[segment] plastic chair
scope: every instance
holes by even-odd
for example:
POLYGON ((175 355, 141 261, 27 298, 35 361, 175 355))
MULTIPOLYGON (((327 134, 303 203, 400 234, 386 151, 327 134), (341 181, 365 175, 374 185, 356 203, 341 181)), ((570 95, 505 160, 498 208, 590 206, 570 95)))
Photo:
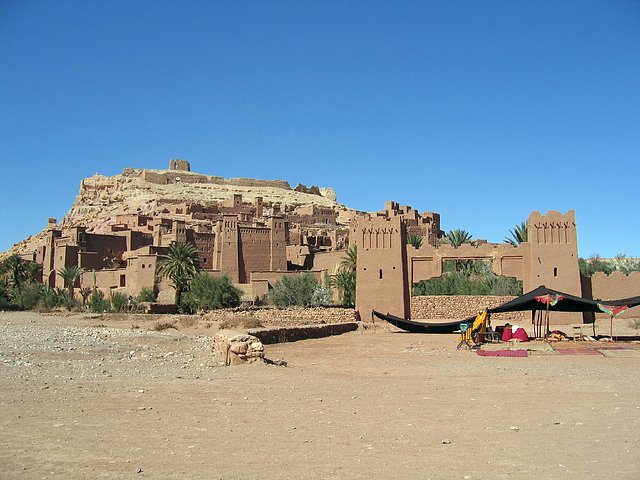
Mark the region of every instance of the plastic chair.
POLYGON ((472 345, 470 344, 468 340, 468 336, 467 332, 469 328, 469 324, 467 323, 461 323, 460 326, 460 331, 461 339, 459 343, 456 348, 458 350, 462 348, 464 348, 470 350, 472 349, 472 345))

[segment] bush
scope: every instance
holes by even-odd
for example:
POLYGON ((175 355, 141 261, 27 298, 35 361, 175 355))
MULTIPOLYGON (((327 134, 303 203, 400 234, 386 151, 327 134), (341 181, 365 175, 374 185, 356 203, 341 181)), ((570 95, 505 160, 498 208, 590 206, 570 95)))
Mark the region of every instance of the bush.
POLYGON ((333 304, 333 293, 330 287, 326 285, 318 284, 314 290, 312 296, 310 306, 324 306, 333 304))
POLYGON ((419 282, 412 287, 412 296, 430 295, 522 295, 522 282, 519 281, 512 277, 503 277, 492 274, 485 277, 468 276, 461 272, 452 272, 439 277, 419 282))
POLYGON ((14 306, 22 310, 33 310, 40 302, 44 292, 44 286, 41 284, 33 283, 29 283, 23 285, 19 291, 14 289, 13 300, 14 306))
POLYGON ((62 305, 60 296, 59 292, 47 286, 43 286, 39 304, 40 307, 47 310, 54 309, 62 305))
POLYGON ((213 277, 205 273, 198 273, 192 279, 189 291, 185 292, 182 298, 180 308, 186 312, 192 312, 200 310, 211 310, 223 308, 236 307, 240 305, 240 300, 242 291, 234 286, 228 276, 217 277, 213 277))
POLYGON ((127 310, 128 304, 128 296, 120 292, 111 292, 111 306, 115 312, 123 312, 127 310))
POLYGON ((275 283, 273 288, 269 293, 270 302, 279 307, 298 306, 309 306, 313 304, 314 293, 319 285, 315 277, 311 273, 307 273, 301 276, 285 276, 280 280, 275 283))
POLYGON ((102 313, 110 310, 111 306, 109 300, 105 298, 104 294, 99 290, 96 289, 92 294, 89 301, 89 311, 96 313, 102 313))
POLYGON ((137 303, 148 302, 154 302, 157 300, 157 296, 153 289, 149 288, 143 288, 136 298, 137 303))

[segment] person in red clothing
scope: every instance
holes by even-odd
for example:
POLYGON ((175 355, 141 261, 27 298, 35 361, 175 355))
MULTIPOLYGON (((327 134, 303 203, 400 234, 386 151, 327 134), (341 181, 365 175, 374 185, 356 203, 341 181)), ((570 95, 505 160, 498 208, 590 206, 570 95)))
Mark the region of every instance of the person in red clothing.
POLYGON ((529 340, 528 334, 526 332, 523 328, 516 325, 513 326, 508 323, 505 324, 501 339, 504 343, 510 340, 517 340, 523 342, 528 342, 529 340))
POLYGON ((511 324, 507 323, 506 323, 503 328, 502 330, 501 341, 505 342, 509 341, 512 337, 512 328, 511 324))
POLYGON ((526 332, 523 328, 516 325, 515 325, 511 327, 512 333, 512 339, 517 340, 523 342, 528 342, 529 340, 528 334, 526 332))

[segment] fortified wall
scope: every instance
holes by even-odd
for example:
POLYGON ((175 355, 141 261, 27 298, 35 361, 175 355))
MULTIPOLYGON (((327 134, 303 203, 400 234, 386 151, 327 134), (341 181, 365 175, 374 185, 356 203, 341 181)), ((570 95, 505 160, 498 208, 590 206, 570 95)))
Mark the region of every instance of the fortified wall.
MULTIPOLYGON (((466 244, 456 248, 450 245, 433 245, 425 242, 419 249, 407 244, 407 225, 402 215, 390 215, 386 212, 377 216, 361 215, 354 222, 351 234, 358 248, 356 307, 362 319, 367 320, 372 317, 372 309, 408 319, 411 315, 409 298, 411 286, 419 281, 442 276, 444 260, 484 260, 489 262, 497 275, 512 276, 523 282, 525 293, 541 285, 581 297, 582 291, 578 260, 577 238, 574 210, 563 214, 552 210, 544 215, 533 211, 528 219, 529 240, 516 247, 508 244, 478 243, 474 245, 466 244)), ((582 321, 582 315, 571 313, 554 313, 558 323, 574 323, 582 321)), ((393 202, 387 204, 394 206, 393 202)))
POLYGON ((284 180, 263 180, 247 178, 232 178, 228 179, 218 176, 212 176, 190 172, 189 170, 156 170, 127 168, 123 170, 122 175, 126 177, 141 178, 147 182, 162 185, 182 183, 191 184, 210 184, 255 187, 260 187, 277 188, 287 190, 292 190, 290 184, 284 180))

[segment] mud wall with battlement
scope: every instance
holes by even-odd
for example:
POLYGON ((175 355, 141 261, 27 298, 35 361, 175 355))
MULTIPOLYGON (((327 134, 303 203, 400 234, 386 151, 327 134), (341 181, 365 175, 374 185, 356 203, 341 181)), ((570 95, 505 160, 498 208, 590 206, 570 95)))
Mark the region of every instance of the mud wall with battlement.
POLYGON ((291 190, 290 184, 284 180, 263 180, 247 178, 235 178, 225 179, 224 177, 199 174, 184 170, 166 170, 168 171, 127 168, 123 170, 123 176, 132 177, 138 177, 148 182, 162 185, 179 183, 202 184, 210 184, 253 187, 257 187, 278 188, 287 190, 291 190))
MULTIPOLYGON (((617 299, 624 299, 640 295, 640 272, 631 272, 628 276, 621 272, 615 272, 609 275, 599 272, 591 276, 591 286, 593 298, 606 300, 617 299)), ((640 318, 640 305, 621 313, 618 318, 640 318)), ((608 318, 608 314, 597 314, 597 318, 608 318)))

